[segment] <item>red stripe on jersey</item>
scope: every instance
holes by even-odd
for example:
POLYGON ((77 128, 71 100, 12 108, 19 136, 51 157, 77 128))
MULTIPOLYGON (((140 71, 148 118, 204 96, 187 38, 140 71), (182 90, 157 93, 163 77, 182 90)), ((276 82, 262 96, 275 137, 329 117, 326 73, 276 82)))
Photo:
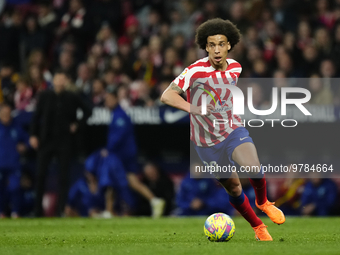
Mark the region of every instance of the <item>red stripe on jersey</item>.
POLYGON ((229 83, 229 82, 226 76, 225 72, 221 72, 221 75, 223 83, 228 85, 229 83))
POLYGON ((211 75, 213 79, 213 81, 215 84, 219 84, 218 77, 217 79, 216 73, 212 73, 212 75, 211 75))
POLYGON ((214 128, 213 124, 210 119, 206 117, 205 120, 208 125, 209 129, 210 136, 210 140, 215 144, 219 143, 219 140, 218 142, 217 137, 214 132, 215 126, 214 128))
POLYGON ((207 78, 211 76, 212 76, 212 75, 214 72, 199 71, 195 73, 191 76, 192 81, 193 80, 201 78, 207 78))
MULTIPOLYGON (((192 115, 192 116, 195 120, 199 126, 199 140, 203 147, 207 147, 207 144, 204 136, 202 135, 205 134, 204 130, 203 125, 200 125, 200 122, 195 115, 192 115)), ((196 138, 194 137, 193 137, 194 139, 196 138)))
POLYGON ((184 79, 179 79, 179 81, 177 85, 182 89, 183 89, 185 83, 184 79))
POLYGON ((231 71, 231 69, 236 68, 241 68, 241 65, 239 63, 235 62, 230 64, 229 64, 226 71, 231 71))
POLYGON ((242 121, 241 118, 237 115, 233 115, 234 117, 238 122, 239 123, 243 122, 242 121))
MULTIPOLYGON (((231 91, 229 89, 226 93, 226 96, 224 97, 229 98, 231 91)), ((232 96, 231 101, 233 98, 232 96)))
POLYGON ((189 88, 186 92, 187 92, 187 102, 191 103, 190 92, 189 88))
POLYGON ((195 67, 200 67, 198 66, 206 67, 210 67, 211 65, 209 61, 209 60, 205 61, 198 61, 198 62, 193 64, 188 67, 189 70, 195 67))

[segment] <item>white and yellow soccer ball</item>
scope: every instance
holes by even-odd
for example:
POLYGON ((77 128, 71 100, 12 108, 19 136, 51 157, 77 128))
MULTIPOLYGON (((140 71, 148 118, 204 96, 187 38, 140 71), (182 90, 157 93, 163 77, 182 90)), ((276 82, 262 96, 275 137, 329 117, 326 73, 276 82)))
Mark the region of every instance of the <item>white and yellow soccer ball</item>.
POLYGON ((235 226, 234 222, 229 215, 222 213, 215 213, 208 217, 204 225, 204 232, 208 240, 216 242, 226 242, 230 240, 234 235, 235 231, 235 226))

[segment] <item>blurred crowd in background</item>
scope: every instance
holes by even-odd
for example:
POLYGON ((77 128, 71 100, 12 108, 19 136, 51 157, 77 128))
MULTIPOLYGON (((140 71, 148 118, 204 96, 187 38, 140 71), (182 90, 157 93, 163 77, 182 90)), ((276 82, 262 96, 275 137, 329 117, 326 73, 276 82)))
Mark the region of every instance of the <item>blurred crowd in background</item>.
MULTIPOLYGON (((69 89, 83 93, 96 105, 102 104, 105 87, 121 85, 119 95, 121 103, 125 108, 132 105, 151 106, 159 103, 159 96, 173 79, 186 67, 200 58, 206 56, 205 52, 196 48, 194 41, 195 29, 203 22, 210 18, 218 17, 229 19, 237 25, 243 36, 241 41, 229 55, 241 63, 243 70, 241 76, 257 78, 268 77, 280 78, 289 77, 313 77, 331 78, 339 76, 340 42, 340 1, 317 0, 287 1, 279 0, 267 1, 263 0, 249 1, 180 0, 175 1, 146 0, 142 1, 74 0, 66 1, 60 0, 50 1, 10 0, 1 10, 0 32, 1 36, 0 49, 1 68, 0 72, 1 78, 0 103, 4 101, 21 110, 34 108, 37 92, 49 88, 52 81, 52 75, 57 68, 67 72, 69 76, 69 89)), ((309 86, 316 104, 330 104, 339 102, 339 89, 335 86, 328 86, 320 82, 311 82, 309 86)), ((264 89, 259 85, 259 105, 266 100, 264 89)))
MULTIPOLYGON (((270 0, 240 0, 228 1, 206 0, 179 0, 169 1, 155 0, 125 1, 111 0, 57 0, 51 1, 9 0, 0 4, 0 103, 7 106, 1 108, 0 129, 0 143, 7 139, 4 126, 11 122, 11 108, 18 115, 23 112, 34 112, 40 93, 53 88, 53 77, 56 71, 66 74, 66 90, 76 94, 89 106, 104 106, 107 87, 116 88, 119 105, 125 110, 133 106, 151 107, 160 104, 159 97, 175 77, 196 60, 206 56, 205 52, 197 48, 194 41, 195 29, 203 22, 211 18, 219 17, 233 21, 242 32, 242 39, 228 55, 241 63, 243 69, 241 78, 314 78, 306 85, 312 94, 311 104, 340 104, 340 88, 328 78, 336 78, 340 73, 340 1, 318 0, 270 0)), ((222 210, 233 214, 224 190, 211 180, 196 180, 185 177, 182 182, 174 183, 154 163, 145 165, 140 175, 141 179, 155 194, 166 201, 165 214, 186 215, 196 215, 207 214, 222 210)), ((338 190, 332 180, 292 180, 278 184, 283 189, 274 198, 292 214, 327 215, 337 211, 332 207, 338 190)), ((14 210, 20 216, 32 214, 34 199, 34 171, 14 172, 13 177, 3 174, 0 179, 2 202, 2 217, 14 210), (5 205, 11 205, 11 210, 5 205)), ((90 197, 97 192, 96 185, 91 176, 87 175, 70 190, 68 206, 77 208, 82 196, 88 196, 77 210, 79 215, 88 215, 88 209, 94 204, 101 209, 100 198, 90 197), (81 212, 81 206, 88 208, 81 212)), ((12 148, 0 146, 4 150, 23 155, 33 153, 28 142, 28 125, 17 125, 14 138, 16 145, 12 148)), ((124 202, 117 210, 125 214, 150 215, 150 205, 141 199, 137 210, 125 209, 124 202)), ((254 84, 256 91, 254 105, 262 106, 270 99, 267 88, 260 84, 254 84)), ((247 190, 246 180, 244 186, 247 190)))

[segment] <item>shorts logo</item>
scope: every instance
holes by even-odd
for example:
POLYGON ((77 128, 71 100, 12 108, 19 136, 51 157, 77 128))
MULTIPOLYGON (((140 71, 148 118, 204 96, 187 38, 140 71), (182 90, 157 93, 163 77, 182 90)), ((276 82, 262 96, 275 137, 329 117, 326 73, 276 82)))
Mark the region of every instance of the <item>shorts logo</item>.
POLYGON ((240 142, 241 141, 245 139, 249 137, 242 137, 244 138, 240 138, 240 142))

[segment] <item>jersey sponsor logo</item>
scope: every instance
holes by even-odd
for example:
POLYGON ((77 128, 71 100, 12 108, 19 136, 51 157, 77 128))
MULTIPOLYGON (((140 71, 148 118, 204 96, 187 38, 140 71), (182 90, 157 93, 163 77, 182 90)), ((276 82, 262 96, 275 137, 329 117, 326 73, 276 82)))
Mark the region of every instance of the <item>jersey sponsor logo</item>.
POLYGON ((226 100, 222 100, 220 103, 219 100, 216 106, 215 104, 215 107, 213 111, 211 112, 216 113, 221 113, 225 112, 230 111, 232 110, 232 106, 227 104, 227 101, 226 100))
POLYGON ((230 106, 227 104, 227 100, 222 100, 216 90, 206 83, 198 82, 197 83, 202 85, 207 88, 203 88, 199 87, 199 89, 203 90, 205 92, 211 97, 215 104, 215 106, 214 110, 211 111, 214 113, 221 113, 226 112, 232 110, 232 106, 230 106), (211 90, 216 95, 218 99, 217 101, 209 90, 211 90))
POLYGON ((203 90, 205 92, 211 97, 215 104, 216 105, 217 103, 214 97, 210 91, 206 89, 209 89, 217 96, 219 105, 221 106, 225 106, 222 103, 222 101, 219 95, 216 90, 207 84, 206 83, 198 82, 197 83, 202 85, 207 88, 203 88, 199 87, 199 89, 203 90))

